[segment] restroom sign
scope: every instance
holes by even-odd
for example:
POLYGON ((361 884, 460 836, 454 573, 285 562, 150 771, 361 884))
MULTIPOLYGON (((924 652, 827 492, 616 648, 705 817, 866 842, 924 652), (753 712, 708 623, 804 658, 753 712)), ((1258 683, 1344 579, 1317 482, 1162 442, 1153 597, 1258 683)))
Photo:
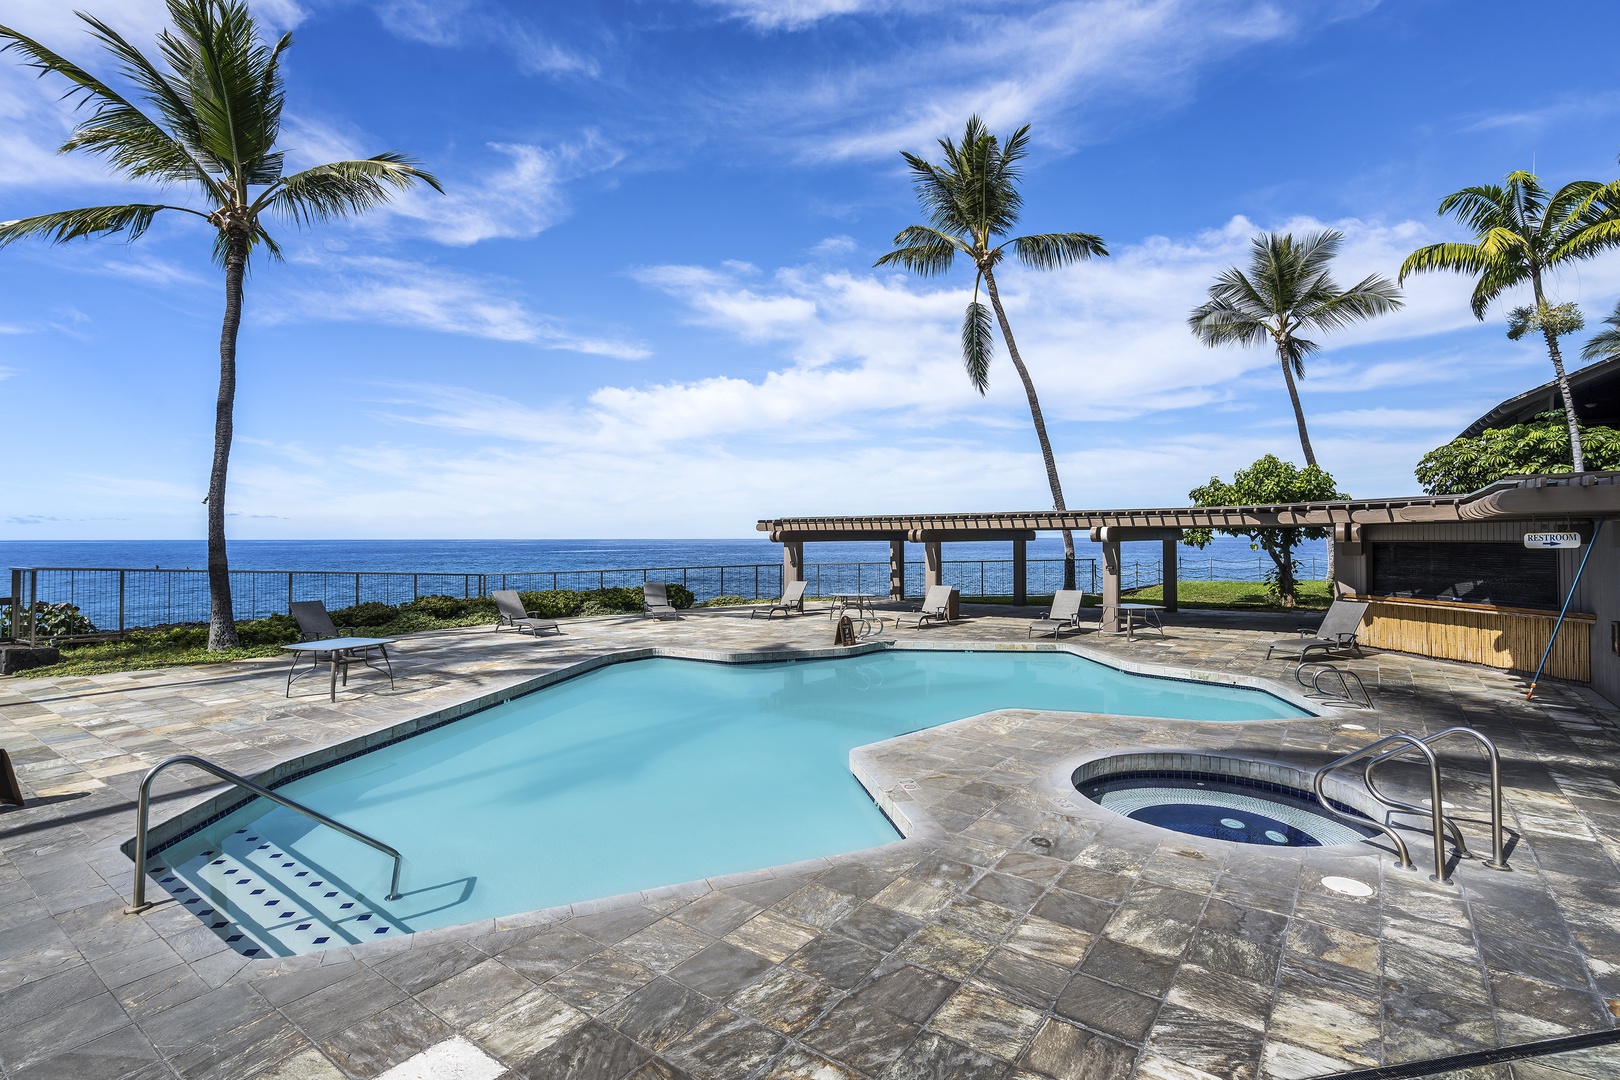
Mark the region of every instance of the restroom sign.
POLYGON ((1579 533, 1569 532, 1530 532, 1523 535, 1524 547, 1532 549, 1572 549, 1581 547, 1582 541, 1579 533))

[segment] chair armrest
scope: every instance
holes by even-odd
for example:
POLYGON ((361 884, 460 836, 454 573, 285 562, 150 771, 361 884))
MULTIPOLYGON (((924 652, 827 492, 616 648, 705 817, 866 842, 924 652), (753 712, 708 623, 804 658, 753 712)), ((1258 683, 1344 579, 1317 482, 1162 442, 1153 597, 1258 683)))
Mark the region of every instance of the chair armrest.
POLYGON ((358 632, 358 628, 351 626, 336 627, 345 636, 352 636, 358 632))
POLYGON ((540 612, 530 610, 525 612, 526 617, 533 618, 539 618, 543 617, 540 612))

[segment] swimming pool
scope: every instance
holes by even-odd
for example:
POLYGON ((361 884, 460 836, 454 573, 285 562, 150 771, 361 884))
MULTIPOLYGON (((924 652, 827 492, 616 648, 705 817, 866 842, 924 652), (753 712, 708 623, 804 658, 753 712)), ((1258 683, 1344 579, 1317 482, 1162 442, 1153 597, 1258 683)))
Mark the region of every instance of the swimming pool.
POLYGON ((1003 707, 1225 721, 1295 718, 1308 713, 1262 690, 1134 675, 1064 652, 894 650, 854 657, 761 664, 720 664, 655 658, 611 665, 345 761, 281 786, 278 791, 401 849, 406 859, 401 899, 387 902, 389 860, 290 811, 256 800, 160 852, 159 881, 239 950, 250 955, 298 953, 865 848, 899 837, 848 770, 849 750, 858 746, 1003 707))

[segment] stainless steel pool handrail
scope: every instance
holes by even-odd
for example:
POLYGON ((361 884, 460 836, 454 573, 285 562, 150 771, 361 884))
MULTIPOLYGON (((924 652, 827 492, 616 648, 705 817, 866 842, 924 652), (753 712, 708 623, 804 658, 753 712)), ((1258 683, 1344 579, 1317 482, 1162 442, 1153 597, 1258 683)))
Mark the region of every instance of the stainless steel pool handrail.
MULTIPOLYGON (((1511 870, 1506 858, 1500 759, 1498 748, 1490 738, 1477 730, 1466 726, 1454 726, 1420 739, 1423 743, 1430 746, 1445 739, 1461 736, 1470 738, 1479 743, 1487 755, 1490 777, 1490 802, 1493 854, 1491 860, 1482 860, 1482 865, 1495 870, 1511 870)), ((1407 752, 1406 748, 1396 748, 1368 761, 1364 770, 1364 779, 1371 794, 1382 802, 1422 814, 1423 810, 1393 800, 1377 787, 1372 778, 1372 769, 1382 762, 1399 756, 1407 752)), ((1464 858, 1478 858, 1467 851, 1457 827, 1447 818, 1459 855, 1464 858)))
POLYGON ((1338 809, 1329 799, 1324 790, 1325 777, 1334 770, 1376 754, 1384 748, 1398 743, 1421 753, 1427 760, 1430 775, 1432 840, 1434 849, 1434 873, 1430 879, 1445 884, 1451 883, 1446 871, 1446 856, 1439 765, 1434 753, 1424 741, 1410 734, 1398 733, 1383 738, 1332 761, 1317 770, 1313 778, 1313 789, 1322 808, 1330 814, 1359 825, 1368 825, 1381 831, 1395 845, 1401 867, 1415 869, 1406 843, 1393 828, 1383 823, 1338 809))
POLYGON ((1307 661, 1302 662, 1296 667, 1295 676, 1297 682, 1336 705, 1341 704, 1371 710, 1375 708, 1361 678, 1353 671, 1336 667, 1324 661, 1307 661), (1337 692, 1324 689, 1321 685, 1322 678, 1330 674, 1337 678, 1341 689, 1337 692), (1319 668, 1307 682, 1304 672, 1307 667, 1319 668), (1351 691, 1351 679, 1360 696, 1359 700, 1351 691))
POLYGON ((190 765, 331 828, 392 858, 393 867, 390 891, 386 900, 400 899, 400 880, 402 857, 397 849, 314 810, 198 756, 184 754, 172 756, 160 762, 147 772, 140 785, 136 813, 136 830, 134 856, 135 874, 131 906, 125 909, 126 914, 139 914, 154 905, 145 899, 149 804, 152 784, 161 772, 174 765, 190 765))

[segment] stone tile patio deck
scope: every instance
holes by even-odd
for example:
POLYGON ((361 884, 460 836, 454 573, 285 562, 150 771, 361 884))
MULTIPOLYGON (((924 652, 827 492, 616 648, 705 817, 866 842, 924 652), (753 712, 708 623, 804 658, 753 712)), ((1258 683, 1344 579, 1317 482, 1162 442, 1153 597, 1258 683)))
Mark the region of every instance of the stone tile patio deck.
MULTIPOLYGON (((1297 1077, 1611 1026, 1620 1007, 1620 782, 1616 713, 1581 689, 1547 684, 1529 704, 1515 676, 1387 653, 1351 663, 1372 689, 1379 711, 1237 726, 1006 710, 874 746, 864 757, 917 827, 913 838, 866 852, 292 958, 248 960, 167 899, 142 917, 123 915, 133 867, 117 846, 130 836, 132 795, 145 768, 170 753, 197 752, 244 774, 612 651, 654 645, 725 652, 825 648, 831 627, 815 616, 768 623, 706 612, 672 625, 617 618, 572 622, 561 639, 455 631, 402 641, 396 691, 360 674, 334 706, 318 685, 285 700, 280 661, 80 678, 0 681, 0 737, 38 803, 0 813, 0 1075, 10 1078, 375 1078, 426 1049, 463 1037, 512 1077, 667 1078, 1114 1078, 1297 1077), (1258 850, 1163 832, 1056 794, 1049 778, 1068 763, 1110 748, 1170 747, 1241 753, 1315 765, 1393 730, 1429 732, 1462 722, 1482 729, 1503 747, 1513 874, 1462 863, 1446 888, 1372 850, 1258 850), (1374 895, 1358 901, 1322 887, 1330 873, 1370 884, 1374 895)), ((1291 666, 1263 659, 1267 620, 1183 613, 1165 641, 1084 636, 1083 647, 1144 662, 1287 679, 1291 666)), ((1023 642, 1026 619, 984 613, 959 625, 900 635, 901 642, 1023 642)), ((1447 789, 1476 848, 1484 847, 1482 773, 1448 754, 1467 782, 1447 789)), ((199 800, 206 785, 177 772, 159 786, 158 821, 199 800)), ((1601 1076, 1598 1065, 1561 1073, 1544 1065, 1480 1069, 1469 1076, 1601 1076)))

